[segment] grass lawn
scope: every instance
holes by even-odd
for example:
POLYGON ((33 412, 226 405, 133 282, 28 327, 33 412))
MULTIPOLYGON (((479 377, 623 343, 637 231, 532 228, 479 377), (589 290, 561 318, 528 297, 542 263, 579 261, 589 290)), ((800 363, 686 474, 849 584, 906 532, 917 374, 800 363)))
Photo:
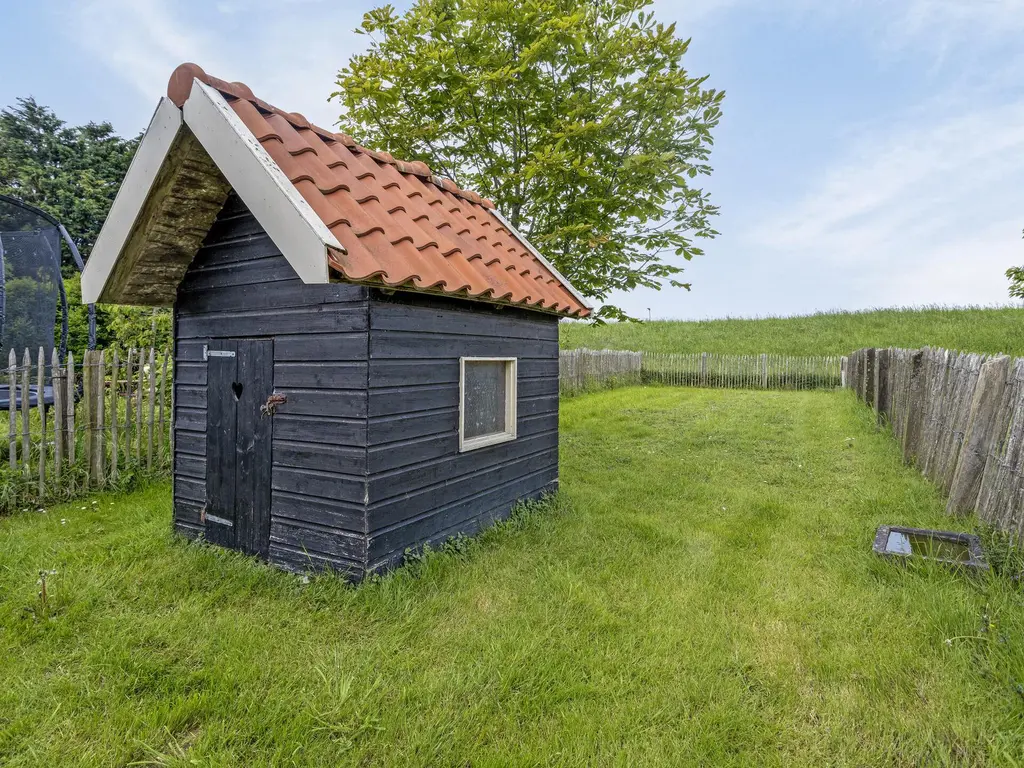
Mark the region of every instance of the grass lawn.
POLYGON ((468 544, 354 589, 329 576, 303 581, 229 552, 173 539, 167 486, 0 519, 0 765, 573 765, 1015 765, 1024 752, 1024 600, 1008 581, 993 577, 976 583, 938 567, 900 568, 869 554, 874 528, 882 522, 955 527, 930 484, 900 465, 896 448, 847 393, 762 393, 657 388, 615 390, 563 403, 562 492, 556 504, 534 510, 468 544), (50 570, 46 608, 37 599, 39 570, 50 570))
POLYGON ((867 312, 835 312, 800 317, 695 321, 656 321, 648 323, 618 323, 596 326, 585 323, 562 323, 561 328, 561 347, 568 349, 583 347, 659 352, 711 352, 731 354, 844 355, 858 348, 891 346, 913 348, 932 346, 986 353, 1006 353, 1024 357, 1024 309, 1007 307, 996 309, 946 309, 940 308, 879 310, 867 312))

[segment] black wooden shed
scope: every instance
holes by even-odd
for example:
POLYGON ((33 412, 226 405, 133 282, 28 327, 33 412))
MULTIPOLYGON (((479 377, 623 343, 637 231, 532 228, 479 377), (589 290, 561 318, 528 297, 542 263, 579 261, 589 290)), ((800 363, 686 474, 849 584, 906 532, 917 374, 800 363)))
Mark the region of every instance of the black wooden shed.
POLYGON ((488 202, 435 175, 422 163, 404 163, 258 100, 246 86, 210 78, 196 65, 182 65, 173 74, 82 276, 84 301, 174 306, 174 525, 178 532, 262 556, 287 569, 333 568, 354 578, 398 564, 407 550, 473 531, 508 514, 519 500, 540 497, 558 484, 558 319, 589 314, 586 300, 488 202))

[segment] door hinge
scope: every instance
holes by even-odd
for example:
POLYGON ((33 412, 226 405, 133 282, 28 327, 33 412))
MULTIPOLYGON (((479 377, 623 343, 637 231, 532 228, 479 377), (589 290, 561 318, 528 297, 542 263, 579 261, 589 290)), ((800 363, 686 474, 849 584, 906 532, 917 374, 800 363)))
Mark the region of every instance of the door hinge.
POLYGON ((203 345, 203 359, 205 361, 212 357, 229 358, 234 358, 236 355, 235 351, 229 350, 210 350, 207 345, 203 345))

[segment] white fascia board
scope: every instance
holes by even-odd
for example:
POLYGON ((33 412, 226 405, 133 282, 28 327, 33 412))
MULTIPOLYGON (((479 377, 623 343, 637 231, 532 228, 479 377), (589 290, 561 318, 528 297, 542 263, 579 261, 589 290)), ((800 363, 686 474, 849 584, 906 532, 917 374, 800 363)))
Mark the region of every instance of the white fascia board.
POLYGON ((169 98, 164 97, 159 102, 92 250, 81 277, 82 303, 94 303, 98 301, 152 188, 154 182, 182 125, 182 113, 169 98))
POLYGON ((566 290, 586 308, 592 310, 593 306, 553 265, 496 209, 488 209, 492 215, 500 221, 504 227, 510 231, 560 282, 566 290))
POLYGON ((343 247, 229 105, 220 92, 196 79, 183 108, 184 120, 224 176, 302 280, 308 284, 329 283, 327 252, 328 246, 345 253, 343 247))

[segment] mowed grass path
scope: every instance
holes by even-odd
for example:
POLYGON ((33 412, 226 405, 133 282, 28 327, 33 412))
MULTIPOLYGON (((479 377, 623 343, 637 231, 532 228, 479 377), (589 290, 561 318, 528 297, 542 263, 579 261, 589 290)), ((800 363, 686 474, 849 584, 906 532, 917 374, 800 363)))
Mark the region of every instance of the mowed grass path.
POLYGON ((618 390, 563 402, 562 493, 557 504, 529 512, 457 551, 435 556, 355 589, 331 577, 303 581, 229 552, 176 540, 170 535, 168 488, 0 519, 0 765, 572 765, 1013 765, 1024 753, 1024 611, 1020 594, 1000 579, 973 582, 937 567, 904 569, 876 560, 869 548, 876 524, 951 525, 933 488, 899 463, 896 448, 847 393, 759 393, 651 388, 618 390), (36 598, 38 571, 52 568, 46 615, 36 598))

